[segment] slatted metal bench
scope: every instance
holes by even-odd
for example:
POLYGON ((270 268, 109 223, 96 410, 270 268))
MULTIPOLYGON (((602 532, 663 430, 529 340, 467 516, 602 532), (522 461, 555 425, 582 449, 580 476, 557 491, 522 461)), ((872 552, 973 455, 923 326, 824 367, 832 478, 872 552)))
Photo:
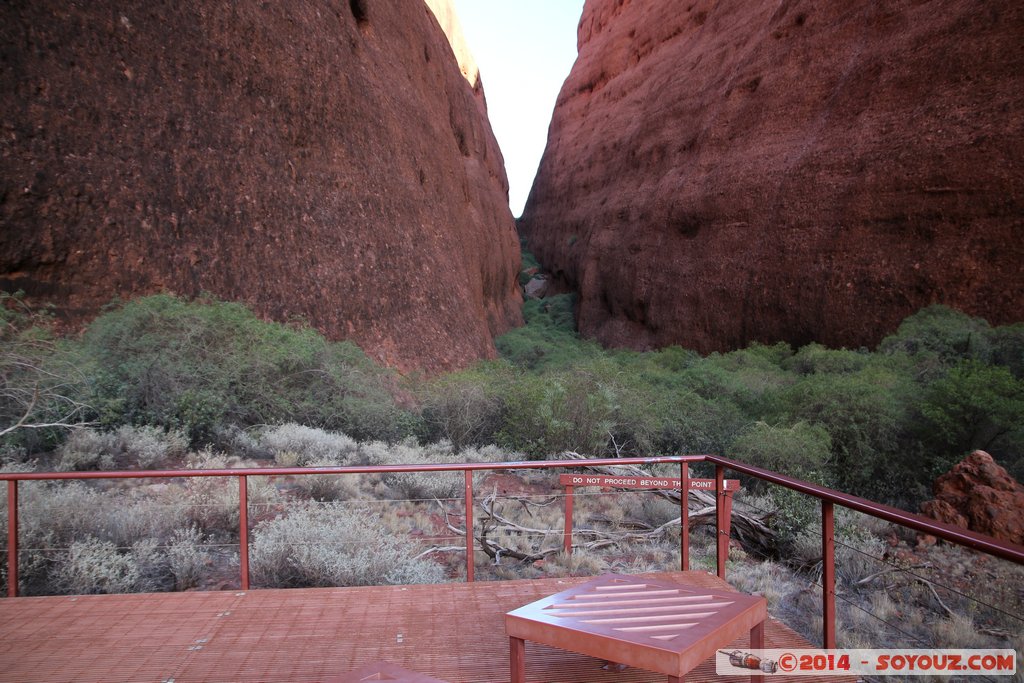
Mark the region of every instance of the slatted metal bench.
MULTIPOLYGON (((751 649, 763 648, 767 607, 765 598, 614 574, 608 574, 516 609, 505 615, 506 632, 510 640, 511 683, 525 683, 525 640, 530 641, 668 675, 668 683, 681 683, 686 673, 749 631, 751 649)), ((762 677, 754 674, 751 679, 758 682, 762 677)))

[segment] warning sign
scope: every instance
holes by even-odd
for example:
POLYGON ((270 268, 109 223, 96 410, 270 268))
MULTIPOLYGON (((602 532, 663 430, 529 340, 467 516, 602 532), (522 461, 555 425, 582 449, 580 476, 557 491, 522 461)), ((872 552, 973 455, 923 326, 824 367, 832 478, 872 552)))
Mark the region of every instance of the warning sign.
MULTIPOLYGON (((643 489, 679 489, 681 485, 681 478, 670 478, 623 476, 589 475, 561 474, 560 479, 561 486, 596 486, 604 488, 643 489)), ((689 490, 715 490, 715 479, 689 479, 689 490)), ((739 480, 728 479, 724 483, 726 491, 735 491, 739 489, 739 480)))

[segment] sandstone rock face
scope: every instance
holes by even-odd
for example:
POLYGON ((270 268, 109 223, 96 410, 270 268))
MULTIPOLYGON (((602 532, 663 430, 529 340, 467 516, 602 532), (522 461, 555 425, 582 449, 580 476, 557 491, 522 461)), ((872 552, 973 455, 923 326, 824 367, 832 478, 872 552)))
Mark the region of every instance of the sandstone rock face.
POLYGON ((502 159, 479 100, 465 78, 440 26, 424 2, 341 1, 117 3, 37 0, 0 3, 0 259, 0 285, 7 290, 24 289, 32 300, 53 302, 73 323, 85 320, 110 300, 165 290, 189 296, 204 292, 245 303, 265 317, 280 320, 303 318, 332 338, 352 338, 376 358, 398 367, 443 370, 495 355, 492 337, 520 322, 519 247, 510 210, 502 159))
POLYGON ((579 290, 580 331, 606 344, 646 348, 678 343, 705 352, 741 347, 752 341, 820 342, 833 346, 874 345, 907 315, 930 303, 943 303, 1000 324, 1024 318, 1024 51, 1024 4, 1010 0, 977 3, 964 0, 814 2, 810 0, 693 0, 687 1, 587 0, 579 27, 579 57, 559 96, 543 160, 519 226, 531 250, 548 269, 579 290))
POLYGON ((990 535, 996 538, 1024 546, 1024 486, 1017 482, 984 451, 976 451, 936 481, 933 488, 936 498, 921 504, 922 512, 935 519, 990 535))
POLYGON ((486 111, 486 104, 480 72, 463 33, 461 23, 450 0, 425 0, 445 34, 454 53, 461 72, 473 89, 475 97, 482 108, 486 111))

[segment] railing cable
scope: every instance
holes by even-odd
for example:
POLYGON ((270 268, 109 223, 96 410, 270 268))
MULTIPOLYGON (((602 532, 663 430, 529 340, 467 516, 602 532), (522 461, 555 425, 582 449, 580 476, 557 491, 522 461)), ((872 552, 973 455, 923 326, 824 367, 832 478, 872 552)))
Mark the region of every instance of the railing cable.
POLYGON ((934 580, 920 575, 916 573, 909 568, 902 567, 883 558, 878 557, 865 552, 855 547, 837 540, 835 543, 880 563, 885 564, 897 570, 934 585, 1007 616, 1019 622, 1024 623, 1024 618, 962 592, 957 589, 934 580))

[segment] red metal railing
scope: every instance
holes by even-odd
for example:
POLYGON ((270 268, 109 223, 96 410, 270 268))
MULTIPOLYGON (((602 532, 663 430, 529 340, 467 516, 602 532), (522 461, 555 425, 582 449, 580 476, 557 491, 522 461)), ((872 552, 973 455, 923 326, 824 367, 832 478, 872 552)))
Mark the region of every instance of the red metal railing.
MULTIPOLYGON (((951 542, 1020 564, 1024 564, 1024 547, 1006 542, 956 526, 827 488, 756 467, 717 456, 708 455, 703 459, 716 465, 716 478, 720 483, 725 469, 755 477, 818 498, 822 506, 822 522, 823 648, 836 648, 835 609, 834 505, 838 505, 951 542)), ((728 539, 718 535, 718 556, 719 568, 723 566, 728 539)), ((721 485, 717 488, 721 496, 721 485)))
MULTIPOLYGON (((823 604, 824 648, 836 647, 835 611, 834 506, 838 505, 1019 564, 1024 564, 1024 547, 1000 541, 991 537, 773 472, 713 455, 686 455, 648 458, 615 458, 605 459, 495 463, 436 464, 346 467, 125 471, 0 473, 0 480, 7 480, 8 506, 8 596, 15 597, 18 592, 18 482, 25 481, 218 477, 236 477, 239 485, 239 525, 240 581, 243 590, 249 590, 248 476, 289 476, 441 472, 462 471, 465 477, 466 563, 467 582, 474 580, 473 513, 472 474, 478 471, 529 469, 568 469, 592 466, 643 465, 678 462, 683 490, 689 490, 689 463, 708 462, 714 465, 717 506, 716 515, 716 553, 717 575, 724 579, 729 542, 725 482, 725 470, 744 474, 818 498, 822 506, 823 604)), ((681 569, 689 570, 689 537, 687 495, 681 497, 681 569)))

